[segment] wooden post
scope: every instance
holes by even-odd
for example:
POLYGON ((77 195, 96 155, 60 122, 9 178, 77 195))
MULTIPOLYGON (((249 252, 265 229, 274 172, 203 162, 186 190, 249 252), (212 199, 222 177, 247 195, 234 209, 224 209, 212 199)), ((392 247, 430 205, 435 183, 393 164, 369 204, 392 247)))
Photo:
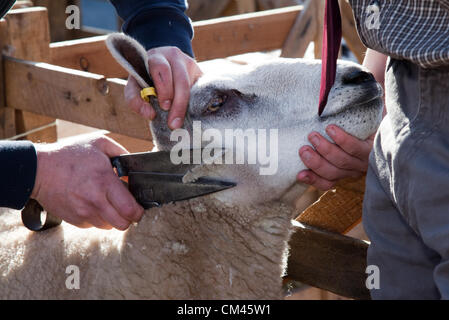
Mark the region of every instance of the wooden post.
POLYGON ((316 12, 316 17, 317 29, 314 40, 314 55, 316 59, 321 59, 322 47, 323 36, 324 16, 325 0, 314 0, 313 2, 315 3, 316 7, 315 14, 316 12))
MULTIPOLYGON (((6 107, 6 101, 4 75, 3 60, 3 56, 0 51, 0 139, 3 139, 14 136, 16 134, 15 121, 15 113, 14 109, 6 107)), ((4 44, 6 40, 7 28, 7 23, 5 19, 0 19, 0 49, 4 47, 4 44)))
POLYGON ((65 13, 67 6, 72 5, 77 5, 79 8, 79 0, 34 0, 34 5, 39 6, 46 7, 48 11, 49 22, 50 28, 50 34, 51 42, 70 40, 75 38, 79 30, 73 29, 67 29, 65 26, 66 19, 69 15, 65 13))
POLYGON ((258 10, 267 10, 284 7, 291 6, 299 5, 303 1, 299 0, 257 0, 257 4, 258 10))
POLYGON ((311 41, 312 41, 317 37, 317 33, 320 29, 317 24, 317 0, 307 0, 304 4, 304 8, 298 16, 283 46, 281 54, 282 57, 295 58, 299 58, 303 57, 311 41))
POLYGON ((342 20, 342 34, 349 48, 354 54, 360 63, 362 63, 366 49, 359 37, 356 28, 352 10, 348 2, 344 0, 339 0, 340 7, 342 20))
POLYGON ((189 3, 189 7, 186 13, 193 21, 197 21, 210 19, 219 17, 229 4, 231 0, 216 0, 212 1, 208 0, 190 0, 189 3))
POLYGON ((369 243, 361 240, 345 236, 302 224, 297 222, 293 222, 294 230, 289 241, 290 253, 288 260, 287 275, 287 279, 291 279, 347 297, 358 299, 370 299, 370 295, 365 283, 367 275, 365 272, 366 268, 366 256, 369 243))
MULTIPOLYGON (((5 37, 3 41, 3 53, 9 56, 24 59, 36 61, 47 61, 50 57, 50 50, 49 45, 50 41, 47 9, 40 7, 28 8, 13 10, 5 17, 7 25, 5 37)), ((56 126, 55 119, 23 111, 16 110, 15 116, 16 134, 24 133, 36 128, 45 127, 45 129, 37 131, 23 138, 34 141, 53 142, 57 140, 56 126)), ((7 99, 5 104, 9 107, 14 108, 14 104, 10 106, 7 99)), ((5 83, 6 87, 9 84, 5 83)))

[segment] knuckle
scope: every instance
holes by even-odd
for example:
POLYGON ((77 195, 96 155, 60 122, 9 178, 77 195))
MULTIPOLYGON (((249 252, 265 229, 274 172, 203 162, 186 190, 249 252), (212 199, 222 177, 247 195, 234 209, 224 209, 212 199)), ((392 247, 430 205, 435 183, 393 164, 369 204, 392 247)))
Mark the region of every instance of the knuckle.
POLYGON ((345 158, 339 158, 334 161, 336 162, 334 162, 337 167, 341 169, 351 169, 352 166, 349 160, 345 158))
POLYGON ((135 206, 128 205, 124 205, 120 210, 122 215, 128 218, 133 218, 135 217, 137 212, 136 211, 134 207, 135 206))
POLYGON ((129 222, 118 222, 115 224, 115 228, 119 230, 123 231, 127 230, 130 224, 129 222))

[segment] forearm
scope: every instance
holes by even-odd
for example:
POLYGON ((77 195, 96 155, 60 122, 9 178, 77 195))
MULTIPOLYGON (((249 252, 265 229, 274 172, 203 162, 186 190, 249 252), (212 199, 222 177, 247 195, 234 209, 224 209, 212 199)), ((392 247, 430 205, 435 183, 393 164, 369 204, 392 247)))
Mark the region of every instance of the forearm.
MULTIPOLYGON (((388 56, 378 52, 371 49, 367 49, 365 57, 363 62, 363 66, 367 68, 371 72, 375 78, 377 82, 379 82, 385 93, 385 84, 384 86, 385 78, 385 72, 388 56)), ((386 107, 384 110, 384 116, 386 111, 386 107)))
POLYGON ((189 18, 185 15, 186 3, 184 0, 168 0, 164 1, 146 0, 110 0, 115 7, 119 16, 125 21, 122 28, 123 32, 131 36, 141 43, 147 50, 155 47, 172 46, 177 47, 187 54, 193 56, 191 44, 191 40, 193 36, 193 30, 189 18))

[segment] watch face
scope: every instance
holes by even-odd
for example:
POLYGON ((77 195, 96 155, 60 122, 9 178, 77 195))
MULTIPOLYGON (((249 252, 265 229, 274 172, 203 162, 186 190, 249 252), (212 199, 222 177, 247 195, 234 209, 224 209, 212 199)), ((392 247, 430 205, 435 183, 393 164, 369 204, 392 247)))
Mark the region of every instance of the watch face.
POLYGON ((13 0, 0 0, 0 18, 3 18, 9 10, 14 4, 17 1, 13 0))

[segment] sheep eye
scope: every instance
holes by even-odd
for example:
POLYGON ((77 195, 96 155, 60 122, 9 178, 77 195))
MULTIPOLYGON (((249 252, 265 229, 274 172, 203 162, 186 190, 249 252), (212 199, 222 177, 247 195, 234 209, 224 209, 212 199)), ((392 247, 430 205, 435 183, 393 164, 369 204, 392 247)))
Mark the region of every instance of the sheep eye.
POLYGON ((207 107, 207 110, 210 112, 215 112, 219 110, 224 104, 226 101, 226 96, 222 95, 221 95, 212 99, 209 103, 207 107))

